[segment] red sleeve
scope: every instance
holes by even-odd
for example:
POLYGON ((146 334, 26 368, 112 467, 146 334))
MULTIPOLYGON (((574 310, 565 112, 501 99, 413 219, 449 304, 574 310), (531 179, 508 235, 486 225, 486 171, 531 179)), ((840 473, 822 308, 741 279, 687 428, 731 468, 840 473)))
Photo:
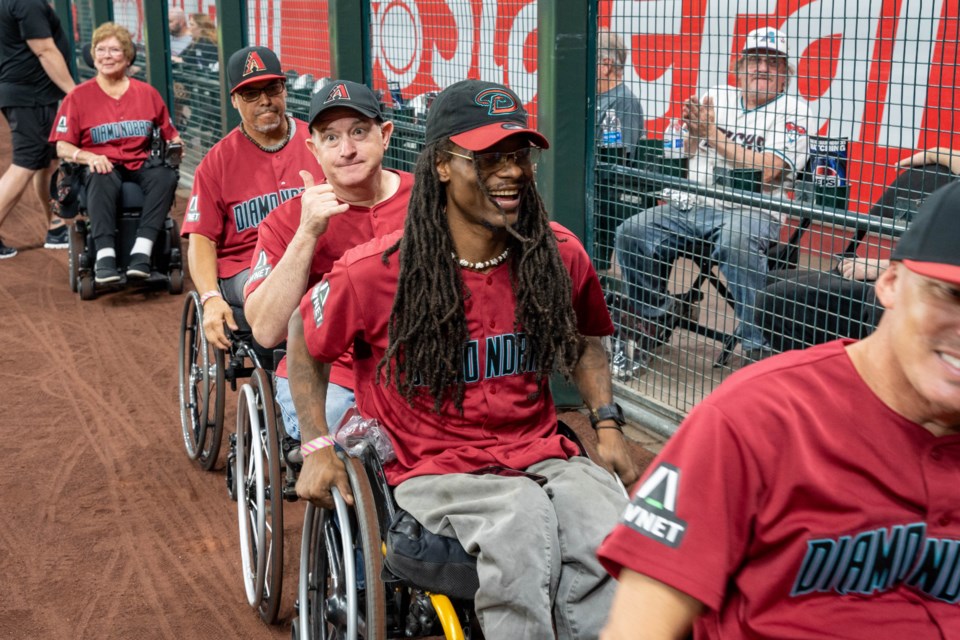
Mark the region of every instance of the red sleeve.
POLYGON ((75 91, 71 91, 64 98, 59 108, 54 122, 54 126, 51 130, 48 141, 54 143, 58 141, 64 141, 72 144, 76 146, 80 146, 80 139, 81 135, 77 110, 75 104, 75 91))
POLYGON ((353 346, 354 338, 363 334, 363 322, 360 304, 354 291, 352 283, 343 262, 338 262, 322 281, 310 289, 301 300, 300 309, 304 327, 305 341, 312 356, 319 361, 331 363, 353 346), (329 320, 336 317, 336 321, 329 320))
POLYGON ((558 249, 570 275, 574 310, 577 316, 578 331, 585 336, 600 336, 611 335, 614 329, 604 297, 603 290, 591 261, 579 240, 574 234, 556 223, 551 223, 557 237, 558 249))
POLYGON ((219 244, 222 235, 225 215, 224 210, 225 206, 222 199, 217 179, 219 172, 219 156, 215 149, 204 158, 195 172, 194 181, 182 228, 181 235, 185 237, 193 233, 203 235, 213 242, 219 244))
POLYGON ((174 126, 166 104, 158 92, 151 87, 156 108, 159 116, 155 124, 159 125, 161 129, 163 139, 167 141, 171 140, 180 134, 174 126))
POLYGON ((615 578, 624 567, 651 577, 696 598, 715 611, 721 607, 729 579, 742 563, 748 546, 762 484, 755 458, 728 418, 715 407, 701 404, 691 413, 644 474, 620 524, 616 526, 597 551, 601 562, 615 578))
POLYGON ((286 224, 287 217, 293 204, 301 202, 298 196, 280 205, 270 213, 258 227, 257 232, 257 242, 251 258, 250 273, 244 289, 244 296, 248 296, 259 287, 283 256, 293 236, 286 224))

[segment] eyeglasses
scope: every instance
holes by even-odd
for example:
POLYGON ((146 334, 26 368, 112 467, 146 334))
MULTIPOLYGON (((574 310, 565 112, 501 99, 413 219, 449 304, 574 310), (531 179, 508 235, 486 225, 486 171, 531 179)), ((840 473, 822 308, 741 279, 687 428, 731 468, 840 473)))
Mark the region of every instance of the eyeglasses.
POLYGON ((541 152, 541 148, 530 146, 511 152, 498 152, 474 153, 470 156, 450 151, 445 151, 454 156, 473 161, 479 170, 484 173, 490 173, 502 169, 508 161, 520 166, 525 166, 537 163, 541 152))
POLYGON ((119 55, 123 53, 123 49, 118 47, 98 47, 94 49, 94 54, 97 56, 104 56, 108 55, 113 56, 119 55))
POLYGON ((768 68, 773 69, 777 69, 782 67, 786 67, 786 59, 780 56, 774 55, 763 55, 749 54, 745 56, 745 64, 754 67, 759 67, 761 63, 765 63, 768 68))
POLYGON ((278 80, 260 88, 248 88, 237 90, 236 93, 244 102, 250 103, 259 100, 262 93, 270 98, 279 96, 283 91, 285 87, 285 82, 278 80))

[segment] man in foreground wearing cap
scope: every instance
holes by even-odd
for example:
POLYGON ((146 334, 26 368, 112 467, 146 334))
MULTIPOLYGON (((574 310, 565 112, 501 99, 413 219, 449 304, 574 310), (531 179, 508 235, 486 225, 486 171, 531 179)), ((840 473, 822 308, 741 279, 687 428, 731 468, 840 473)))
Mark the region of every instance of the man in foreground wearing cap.
MULTIPOLYGON (((688 311, 684 303, 667 293, 668 275, 679 251, 692 242, 707 242, 732 294, 742 347, 748 359, 761 359, 766 349, 762 333, 753 321, 755 293, 767 285, 766 250, 779 235, 779 222, 768 212, 715 198, 674 191, 668 195, 668 202, 635 215, 618 226, 615 243, 616 254, 628 287, 626 299, 618 305, 623 318, 618 338, 636 341, 636 352, 615 353, 614 364, 617 375, 625 379, 642 371, 648 351, 669 341, 673 329, 688 311)), ((734 68, 738 86, 713 87, 702 98, 692 97, 683 104, 682 117, 690 133, 684 147, 695 150, 689 160, 688 179, 704 185, 715 185, 716 176, 737 168, 762 170, 762 194, 781 198, 791 189, 798 170, 806 164, 808 115, 804 101, 785 94, 793 71, 789 62, 786 36, 774 28, 763 28, 750 32, 734 68)))
POLYGON ((305 122, 286 115, 286 79, 276 55, 266 47, 253 46, 236 51, 229 59, 227 69, 231 90, 231 102, 240 114, 241 124, 210 149, 196 170, 181 235, 189 238, 188 259, 191 276, 201 297, 205 335, 209 343, 221 350, 231 346, 225 327, 235 330, 239 328, 232 309, 243 306, 243 290, 257 238, 257 227, 272 209, 303 190, 299 171, 316 163, 307 146, 308 128, 305 122))
POLYGON ((946 638, 960 627, 960 528, 956 492, 960 476, 960 232, 960 184, 952 184, 929 196, 893 253, 890 267, 877 278, 876 296, 886 309, 875 332, 861 341, 841 340, 773 357, 732 375, 692 412, 647 471, 622 521, 600 548, 600 558, 621 584, 604 638, 683 638, 695 620, 694 638, 840 638, 858 640, 885 638, 946 638))
MULTIPOLYGON (((315 184, 309 170, 300 171, 306 188, 304 193, 281 204, 260 225, 245 294, 244 312, 259 344, 271 348, 286 339, 288 321, 307 289, 320 281, 346 249, 402 229, 414 178, 410 173, 383 169, 382 162, 394 124, 384 120, 379 100, 366 85, 334 79, 312 95, 309 119, 310 136, 305 143, 326 179, 315 184)), ((334 426, 354 401, 352 359, 348 353, 333 366, 326 402, 328 424, 334 426)), ((276 394, 288 436, 299 441, 299 430, 283 359, 276 370, 276 394)))
POLYGON ((425 146, 419 157, 404 230, 347 252, 323 281, 307 293, 291 320, 288 342, 291 382, 307 453, 297 486, 298 495, 330 509, 333 485, 352 503, 346 471, 330 446, 321 405, 313 400, 324 397, 330 363, 354 345, 358 409, 365 418, 376 418, 390 436, 397 458, 384 466, 398 504, 433 533, 456 538, 477 560, 479 584, 474 603, 485 638, 554 638, 596 637, 608 609, 613 587, 594 555, 605 528, 611 528, 627 501, 614 476, 579 454, 576 445, 560 435, 547 379, 555 369, 572 376, 592 411, 601 454, 628 484, 637 476, 621 432, 622 413, 612 401, 608 362, 599 338, 613 331, 596 274, 579 240, 570 231, 549 222, 534 183, 534 165, 547 140, 529 127, 519 97, 501 85, 469 79, 441 91, 428 113, 425 146))

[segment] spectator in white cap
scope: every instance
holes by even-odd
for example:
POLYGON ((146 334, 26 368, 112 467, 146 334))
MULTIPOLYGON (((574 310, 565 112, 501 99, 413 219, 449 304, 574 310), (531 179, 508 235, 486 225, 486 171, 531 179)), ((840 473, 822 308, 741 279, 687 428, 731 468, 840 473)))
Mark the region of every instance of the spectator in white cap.
MULTIPOLYGON (((732 294, 745 360, 761 359, 768 350, 761 331, 753 322, 755 296, 767 283, 766 250, 779 234, 779 221, 767 211, 746 207, 727 200, 673 191, 665 204, 641 212, 619 225, 615 244, 616 253, 629 289, 620 306, 619 338, 634 340, 637 347, 631 352, 614 352, 615 373, 624 380, 642 370, 648 350, 668 342, 673 329, 687 312, 686 305, 667 293, 666 287, 670 269, 680 249, 692 242, 707 242, 732 294)), ((785 94, 793 71, 788 59, 787 37, 774 27, 750 31, 733 68, 737 86, 715 86, 701 96, 693 96, 683 104, 682 116, 689 133, 684 147, 691 150, 688 179, 712 187, 719 177, 734 169, 754 169, 762 173, 758 190, 767 196, 782 197, 792 186, 798 169, 803 167, 807 158, 808 111, 803 100, 785 94)))

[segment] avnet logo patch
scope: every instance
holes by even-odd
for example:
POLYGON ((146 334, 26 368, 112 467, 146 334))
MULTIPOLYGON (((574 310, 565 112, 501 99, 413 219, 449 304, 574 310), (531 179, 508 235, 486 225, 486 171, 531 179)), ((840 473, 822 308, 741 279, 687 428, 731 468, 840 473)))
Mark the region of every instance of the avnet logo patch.
POLYGON ((676 516, 676 512, 680 475, 679 469, 667 463, 661 463, 648 477, 626 509, 624 516, 625 524, 645 536, 673 548, 679 547, 688 524, 676 516))

